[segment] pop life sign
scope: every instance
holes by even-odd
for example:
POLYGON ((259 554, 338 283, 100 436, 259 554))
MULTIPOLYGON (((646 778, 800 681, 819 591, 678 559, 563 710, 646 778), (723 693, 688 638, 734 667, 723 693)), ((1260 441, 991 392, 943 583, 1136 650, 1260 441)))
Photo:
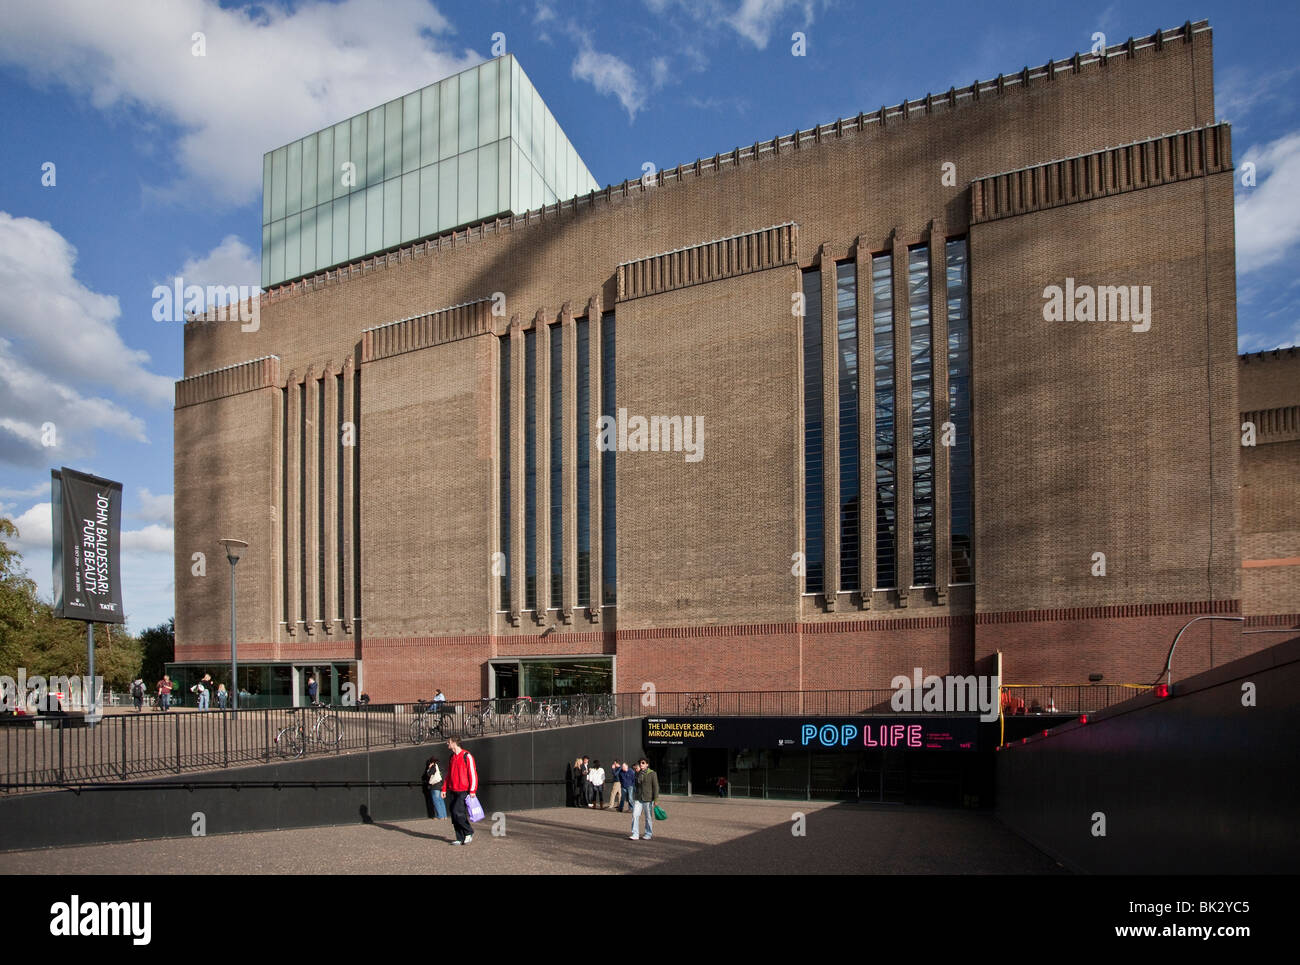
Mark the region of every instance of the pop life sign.
POLYGON ((53 565, 54 608, 57 617, 102 623, 124 623, 121 586, 120 553, 120 527, 123 484, 65 468, 52 471, 53 565))
POLYGON ((752 717, 650 717, 645 720, 645 745, 714 748, 853 750, 973 751, 978 749, 979 719, 977 715, 896 715, 846 718, 752 717))

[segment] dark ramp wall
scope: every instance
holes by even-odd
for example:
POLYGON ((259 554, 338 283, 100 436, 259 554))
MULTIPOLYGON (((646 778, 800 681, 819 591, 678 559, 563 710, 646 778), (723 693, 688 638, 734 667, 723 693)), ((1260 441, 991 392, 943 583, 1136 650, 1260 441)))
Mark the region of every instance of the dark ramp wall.
POLYGON ((1300 641, 1299 637, 1175 684, 1173 697, 1163 700, 1145 696, 1110 709, 1084 725, 1074 724, 1051 736, 1009 747, 997 753, 998 816, 1004 823, 1068 866, 1089 873, 1294 873, 1300 866, 1300 827, 1296 820, 1300 770, 1300 641), (1255 707, 1242 705, 1245 684, 1254 684, 1255 707), (1094 835, 1098 812, 1105 816, 1105 836, 1094 835))
MULTIPOLYGON (((105 790, 59 791, 15 795, 0 799, 0 851, 133 840, 191 836, 198 812, 202 812, 207 835, 357 823, 364 812, 374 821, 413 820, 427 815, 422 789, 412 787, 309 787, 253 788, 203 787, 204 782, 400 782, 420 780, 426 758, 436 753, 446 774, 448 755, 445 745, 431 743, 413 747, 177 776, 165 782, 182 786, 134 789, 109 784, 105 790)), ((565 805, 564 767, 583 753, 604 763, 642 756, 640 717, 609 722, 468 740, 464 744, 477 758, 481 784, 479 796, 490 824, 492 813, 565 805)))

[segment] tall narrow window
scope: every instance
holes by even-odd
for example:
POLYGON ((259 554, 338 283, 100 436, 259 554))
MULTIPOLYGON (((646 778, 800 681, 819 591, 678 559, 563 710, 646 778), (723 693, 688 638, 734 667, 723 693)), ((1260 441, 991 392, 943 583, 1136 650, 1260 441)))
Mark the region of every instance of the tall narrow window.
POLYGON ((537 430, 536 422, 537 354, 537 328, 525 331, 525 537, 525 610, 537 610, 538 561, 537 556, 537 430))
POLYGON ((962 238, 946 242, 946 286, 947 290, 949 419, 954 426, 954 440, 949 452, 951 559, 950 583, 969 583, 973 581, 973 449, 971 431, 971 336, 968 287, 968 261, 966 240, 962 238))
MULTIPOLYGON (((601 453, 601 458, 602 600, 604 606, 615 606, 617 602, 616 496, 615 451, 611 448, 601 453)), ((613 311, 602 314, 601 326, 601 413, 617 420, 615 368, 615 317, 613 311)))
POLYGON ((876 570, 875 586, 882 589, 896 587, 896 470, 895 447, 895 366, 893 308, 893 254, 885 253, 872 258, 873 314, 873 365, 875 428, 874 434, 875 482, 876 570))
POLYGON ((290 438, 288 393, 294 389, 290 383, 281 393, 281 426, 282 432, 281 447, 282 453, 280 515, 281 540, 282 617, 284 622, 290 622, 292 598, 291 594, 292 578, 289 516, 290 508, 289 504, 290 438))
POLYGON ((499 415, 500 517, 500 576, 499 605, 502 610, 510 610, 511 600, 510 549, 511 535, 511 375, 511 341, 508 334, 500 339, 499 415))
POLYGON ((913 585, 923 586, 935 584, 933 404, 933 363, 930 302, 930 263, 928 245, 909 248, 908 255, 909 331, 911 374, 913 520, 913 585))
POLYGON ((557 609, 562 608, 564 541, 563 536, 563 413, 563 396, 562 363, 563 351, 562 326, 557 324, 549 329, 550 419, 550 465, 549 469, 550 487, 550 607, 557 609))
POLYGON ((336 502, 337 516, 336 520, 337 534, 337 590, 338 594, 336 612, 339 618, 345 620, 346 581, 344 543, 347 538, 345 526, 346 515, 345 496, 345 448, 343 444, 342 427, 346 421, 345 408, 344 374, 336 375, 337 423, 338 428, 335 444, 337 449, 336 462, 336 502))
POLYGON ((804 304, 803 333, 804 405, 804 449, 805 575, 804 592, 811 594, 824 592, 824 544, 823 427, 823 385, 820 269, 804 271, 802 280, 804 304))
POLYGON ((317 530, 316 534, 318 554, 317 579, 318 589, 318 618, 324 623, 330 619, 325 606, 327 589, 326 576, 327 569, 326 550, 327 541, 326 524, 325 474, 327 459, 325 420, 326 412, 325 395, 325 379, 329 378, 328 374, 323 374, 318 390, 317 437, 317 530))
POLYGON ((576 389, 576 430, 577 521, 577 606, 591 606, 591 500, 590 483, 591 461, 591 426, 590 345, 589 327, 586 317, 575 320, 577 340, 576 389))
POLYGON ((310 620, 307 597, 309 586, 306 536, 308 525, 306 488, 308 483, 307 425, 310 420, 307 410, 306 380, 297 386, 298 399, 298 444, 296 474, 298 478, 298 524, 297 528, 298 542, 298 567, 299 591, 298 595, 299 621, 309 626, 310 620))
POLYGON ((840 557, 839 586, 840 591, 860 590, 859 531, 860 497, 859 474, 858 334, 857 329, 857 279, 855 262, 836 264, 836 287, 838 387, 840 557))

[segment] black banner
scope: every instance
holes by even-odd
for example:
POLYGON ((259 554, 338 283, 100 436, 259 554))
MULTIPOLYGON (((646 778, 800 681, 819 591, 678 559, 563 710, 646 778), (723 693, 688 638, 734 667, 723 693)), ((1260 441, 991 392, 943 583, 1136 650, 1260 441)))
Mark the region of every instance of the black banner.
POLYGON ((821 750, 878 750, 885 749, 959 751, 978 751, 979 721, 978 716, 926 715, 885 716, 829 718, 822 717, 649 717, 644 724, 645 746, 677 746, 705 748, 811 748, 821 750))
POLYGON ((52 471, 53 566, 54 608, 58 617, 103 623, 124 623, 120 566, 120 532, 122 484, 65 468, 52 471))

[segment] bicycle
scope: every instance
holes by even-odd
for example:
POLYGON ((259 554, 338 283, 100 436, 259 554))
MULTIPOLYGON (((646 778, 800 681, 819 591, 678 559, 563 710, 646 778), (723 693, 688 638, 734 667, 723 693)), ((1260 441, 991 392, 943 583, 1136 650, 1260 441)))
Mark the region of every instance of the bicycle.
POLYGON ((550 726, 558 725, 559 721, 559 709, 556 701, 544 701, 539 704, 536 717, 538 727, 544 728, 550 726))
POLYGON ((497 716, 490 700, 482 701, 481 709, 476 713, 466 714, 464 718, 464 729, 467 737, 475 737, 480 735, 486 730, 491 728, 497 720, 497 716))
POLYGON ((595 699, 595 706, 592 712, 595 719, 600 720, 613 719, 615 715, 614 699, 612 694, 599 695, 595 699))
POLYGON ((317 702, 310 705, 317 713, 309 736, 303 717, 298 717, 301 708, 291 708, 289 713, 295 717, 294 722, 278 731, 274 741, 276 752, 283 757, 299 758, 305 754, 308 742, 314 742, 326 747, 337 747, 341 741, 342 731, 341 722, 336 714, 330 713, 330 708, 317 702))
POLYGON ((454 722, 450 713, 444 709, 443 705, 430 702, 420 701, 416 705, 415 715, 410 725, 409 735, 412 743, 421 743, 430 738, 445 739, 455 736, 454 722))
POLYGON ((705 710, 711 699, 711 695, 707 694, 690 696, 686 703, 686 714, 692 716, 699 715, 701 711, 705 710))
POLYGON ((516 699, 510 715, 505 718, 505 723, 511 730, 517 730, 533 712, 532 697, 525 696, 516 699))
POLYGON ((589 711, 587 699, 584 695, 576 695, 569 699, 568 708, 568 720, 570 724, 582 723, 587 715, 589 711))

